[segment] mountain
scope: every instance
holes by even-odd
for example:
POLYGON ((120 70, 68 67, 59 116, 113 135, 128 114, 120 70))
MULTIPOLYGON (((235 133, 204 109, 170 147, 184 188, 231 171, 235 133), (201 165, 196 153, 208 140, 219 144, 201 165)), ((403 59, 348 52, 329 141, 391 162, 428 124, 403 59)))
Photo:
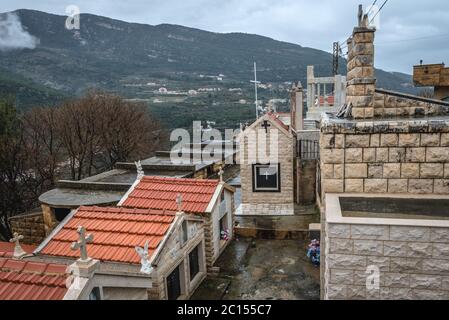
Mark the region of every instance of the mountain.
POLYGON ((0 96, 6 96, 10 95, 14 97, 18 106, 23 110, 30 108, 37 105, 48 105, 53 106, 63 101, 68 96, 65 93, 43 86, 23 77, 0 68, 0 96))
MULTIPOLYGON (((247 83, 252 71, 253 61, 258 61, 260 80, 266 82, 305 81, 307 65, 315 65, 316 72, 321 75, 329 75, 331 71, 331 55, 327 52, 278 41, 262 36, 238 33, 221 34, 175 25, 162 24, 156 26, 125 22, 89 14, 81 14, 80 31, 64 29, 66 17, 32 10, 18 10, 14 12, 20 19, 24 28, 40 42, 35 49, 29 49, 1 52, 1 67, 31 79, 40 84, 68 92, 79 92, 90 86, 96 86, 112 89, 122 87, 121 82, 129 78, 168 78, 173 77, 187 80, 195 74, 224 74, 229 79, 247 83)), ((377 70, 379 86, 390 89, 410 91, 407 85, 411 83, 411 76, 377 70)), ((343 59, 341 65, 345 65, 343 59)))

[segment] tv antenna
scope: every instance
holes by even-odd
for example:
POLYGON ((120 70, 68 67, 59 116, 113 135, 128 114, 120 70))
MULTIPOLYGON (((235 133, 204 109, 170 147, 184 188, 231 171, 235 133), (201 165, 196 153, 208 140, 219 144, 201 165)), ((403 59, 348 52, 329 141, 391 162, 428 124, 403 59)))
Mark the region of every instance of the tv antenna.
POLYGON ((257 81, 257 65, 255 61, 254 63, 254 80, 253 80, 249 82, 254 83, 255 89, 255 99, 256 117, 256 121, 259 117, 259 112, 258 107, 259 109, 258 92, 258 84, 262 83, 259 81, 257 81))

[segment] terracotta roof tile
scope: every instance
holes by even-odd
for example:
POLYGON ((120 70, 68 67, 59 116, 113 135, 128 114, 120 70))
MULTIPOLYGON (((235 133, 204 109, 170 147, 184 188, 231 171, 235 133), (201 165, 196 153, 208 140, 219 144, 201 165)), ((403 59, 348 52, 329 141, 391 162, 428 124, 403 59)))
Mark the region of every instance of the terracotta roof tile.
POLYGON ((67 292, 66 280, 69 275, 66 272, 67 266, 63 265, 49 264, 29 261, 6 259, 8 258, 0 258, 0 300, 61 300, 67 292))
POLYGON ((284 123, 280 118, 279 120, 279 115, 275 113, 271 112, 270 111, 267 115, 277 123, 283 128, 288 131, 289 130, 289 126, 284 123))
POLYGON ((151 177, 145 176, 136 186, 122 204, 123 207, 135 208, 154 209, 177 211, 177 206, 176 199, 178 194, 182 194, 183 204, 182 208, 184 212, 191 213, 205 213, 208 206, 219 183, 218 180, 184 179, 178 178, 171 178, 151 177))
MULTIPOLYGON (((14 250, 15 245, 14 243, 6 242, 0 242, 0 257, 12 257, 14 250)), ((26 252, 30 254, 37 248, 37 246, 31 245, 21 244, 22 249, 26 252)))
POLYGON ((151 255, 156 249, 167 232, 175 217, 175 212, 149 209, 111 208, 97 207, 80 207, 77 212, 50 241, 42 250, 40 253, 44 255, 56 256, 72 258, 79 258, 79 252, 71 250, 71 243, 78 240, 77 228, 81 226, 85 227, 88 233, 93 234, 94 239, 93 243, 88 244, 87 248, 89 256, 101 261, 105 261, 136 264, 140 263, 140 258, 135 251, 135 246, 143 247, 146 241, 149 241, 149 254, 151 255))

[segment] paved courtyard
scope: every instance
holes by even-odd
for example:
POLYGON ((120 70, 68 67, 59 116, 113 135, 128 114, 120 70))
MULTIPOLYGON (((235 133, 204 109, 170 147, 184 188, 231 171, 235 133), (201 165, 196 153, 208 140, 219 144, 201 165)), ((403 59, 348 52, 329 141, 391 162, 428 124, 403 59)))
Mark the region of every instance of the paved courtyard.
POLYGON ((277 300, 314 300, 319 299, 319 268, 313 267, 305 256, 306 242, 295 240, 254 240, 241 238, 230 245, 220 258, 216 265, 221 269, 217 277, 209 276, 192 297, 193 300, 277 300))

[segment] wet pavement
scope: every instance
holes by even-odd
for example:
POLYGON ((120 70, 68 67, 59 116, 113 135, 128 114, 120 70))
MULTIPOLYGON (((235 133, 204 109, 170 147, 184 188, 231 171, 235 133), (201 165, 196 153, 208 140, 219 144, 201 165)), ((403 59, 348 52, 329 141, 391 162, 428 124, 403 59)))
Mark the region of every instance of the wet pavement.
POLYGON ((319 268, 312 266, 305 256, 306 242, 297 240, 254 240, 246 238, 232 243, 218 260, 215 266, 220 267, 220 273, 215 277, 209 276, 191 298, 195 300, 216 300, 220 299, 227 300, 317 300, 320 296, 319 268))

